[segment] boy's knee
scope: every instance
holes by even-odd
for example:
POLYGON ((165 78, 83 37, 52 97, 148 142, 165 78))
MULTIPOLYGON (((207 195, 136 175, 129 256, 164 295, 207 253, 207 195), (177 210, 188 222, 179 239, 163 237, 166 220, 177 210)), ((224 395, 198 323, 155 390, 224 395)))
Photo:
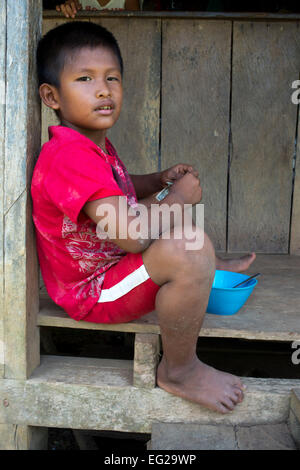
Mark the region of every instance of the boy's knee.
POLYGON ((161 285, 175 278, 180 280, 189 279, 195 279, 212 282, 215 271, 215 253, 213 245, 208 236, 202 232, 203 242, 202 246, 192 250, 187 248, 187 243, 191 242, 190 238, 182 237, 178 237, 176 233, 171 232, 170 237, 156 240, 143 252, 143 258, 145 266, 151 277, 157 284, 161 285))
POLYGON ((173 231, 170 238, 167 243, 168 247, 166 251, 167 256, 177 259, 178 263, 183 266, 187 266, 188 269, 193 269, 194 266, 199 271, 202 267, 206 272, 215 271, 215 252, 213 244, 207 234, 201 229, 197 227, 194 231, 196 236, 192 238, 185 236, 179 237, 177 231, 173 231))

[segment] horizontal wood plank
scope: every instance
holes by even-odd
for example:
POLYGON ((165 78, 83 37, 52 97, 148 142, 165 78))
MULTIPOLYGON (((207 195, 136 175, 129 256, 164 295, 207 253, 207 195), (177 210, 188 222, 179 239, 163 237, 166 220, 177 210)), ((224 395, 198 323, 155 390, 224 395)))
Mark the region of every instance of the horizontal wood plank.
MULTIPOLYGON (((300 340, 300 292, 299 288, 300 278, 300 260, 298 256, 280 255, 258 255, 255 261, 247 272, 248 276, 260 271, 261 275, 251 297, 237 314, 230 316, 207 314, 200 332, 200 337, 222 337, 248 339, 283 341, 300 340)), ((38 316, 38 325, 97 330, 120 331, 138 333, 154 333, 159 334, 160 330, 155 312, 146 315, 137 321, 121 324, 99 324, 73 320, 57 306, 53 302, 42 298, 40 312, 38 316)), ((233 258, 227 254, 226 258, 233 258)))
MULTIPOLYGON (((32 377, 26 381, 9 379, 0 381, 0 395, 6 399, 6 406, 0 407, 0 422, 38 426, 82 429, 107 430, 150 433, 152 423, 159 421, 168 423, 173 422, 199 423, 248 424, 273 423, 286 421, 289 413, 289 405, 292 388, 299 387, 300 380, 242 378, 247 389, 243 403, 239 404, 234 412, 227 415, 220 414, 170 394, 157 387, 153 389, 142 389, 126 385, 109 385, 111 370, 107 368, 98 373, 98 378, 102 373, 102 380, 97 382, 93 379, 95 371, 98 367, 95 362, 89 367, 89 357, 82 361, 81 367, 71 367, 72 359, 66 359, 70 362, 68 383, 61 380, 61 363, 65 360, 58 356, 52 357, 43 356, 40 366, 35 371, 32 377), (86 372, 86 368, 91 368, 91 373, 86 372), (92 377, 91 384, 88 377, 92 377)), ((120 377, 124 377, 124 370, 120 369, 120 377)))
MULTIPOLYGON (((196 11, 115 11, 111 10, 103 11, 98 11, 82 11, 77 13, 76 17, 80 20, 85 17, 89 18, 110 17, 114 18, 118 17, 135 18, 143 19, 147 18, 178 19, 194 19, 217 20, 234 20, 273 21, 295 21, 300 20, 300 13, 281 13, 259 12, 226 12, 196 11)), ((53 10, 43 10, 43 19, 50 18, 61 18, 62 14, 53 10)))
POLYGON ((42 376, 44 382, 51 382, 55 379, 56 382, 68 384, 87 384, 95 386, 130 386, 133 382, 133 361, 128 360, 106 359, 80 357, 60 356, 41 356, 41 363, 38 369, 36 369, 31 378, 32 381, 39 381, 42 376))

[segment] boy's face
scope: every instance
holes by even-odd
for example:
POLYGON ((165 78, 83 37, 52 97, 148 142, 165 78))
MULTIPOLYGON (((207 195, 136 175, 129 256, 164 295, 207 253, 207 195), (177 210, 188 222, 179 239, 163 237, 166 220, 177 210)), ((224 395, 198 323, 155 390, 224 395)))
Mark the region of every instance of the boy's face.
POLYGON ((106 131, 114 125, 120 114, 123 96, 122 81, 120 66, 117 57, 110 49, 99 46, 95 48, 83 48, 79 50, 66 62, 60 77, 60 88, 56 90, 56 106, 50 106, 59 111, 62 124, 72 128, 87 136, 100 145, 105 137, 106 131))

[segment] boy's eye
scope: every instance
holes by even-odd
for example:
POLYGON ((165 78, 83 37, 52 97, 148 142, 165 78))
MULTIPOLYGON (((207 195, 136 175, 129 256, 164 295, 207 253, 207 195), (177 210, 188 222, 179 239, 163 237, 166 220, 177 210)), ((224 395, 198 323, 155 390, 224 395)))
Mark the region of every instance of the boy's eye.
POLYGON ((110 76, 107 78, 109 81, 119 81, 119 78, 118 77, 110 76))
POLYGON ((77 81, 87 81, 91 80, 91 78, 87 76, 83 76, 78 78, 77 77, 77 81))

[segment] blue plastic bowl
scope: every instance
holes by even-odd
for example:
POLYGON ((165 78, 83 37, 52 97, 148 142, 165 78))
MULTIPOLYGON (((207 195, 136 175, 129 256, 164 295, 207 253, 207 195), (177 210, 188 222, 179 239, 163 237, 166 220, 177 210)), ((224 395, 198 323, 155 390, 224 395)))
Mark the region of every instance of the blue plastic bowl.
POLYGON ((238 312, 250 296, 258 281, 254 278, 240 287, 234 288, 232 287, 250 277, 244 274, 227 271, 216 270, 207 308, 207 313, 211 313, 221 315, 232 315, 238 312))

